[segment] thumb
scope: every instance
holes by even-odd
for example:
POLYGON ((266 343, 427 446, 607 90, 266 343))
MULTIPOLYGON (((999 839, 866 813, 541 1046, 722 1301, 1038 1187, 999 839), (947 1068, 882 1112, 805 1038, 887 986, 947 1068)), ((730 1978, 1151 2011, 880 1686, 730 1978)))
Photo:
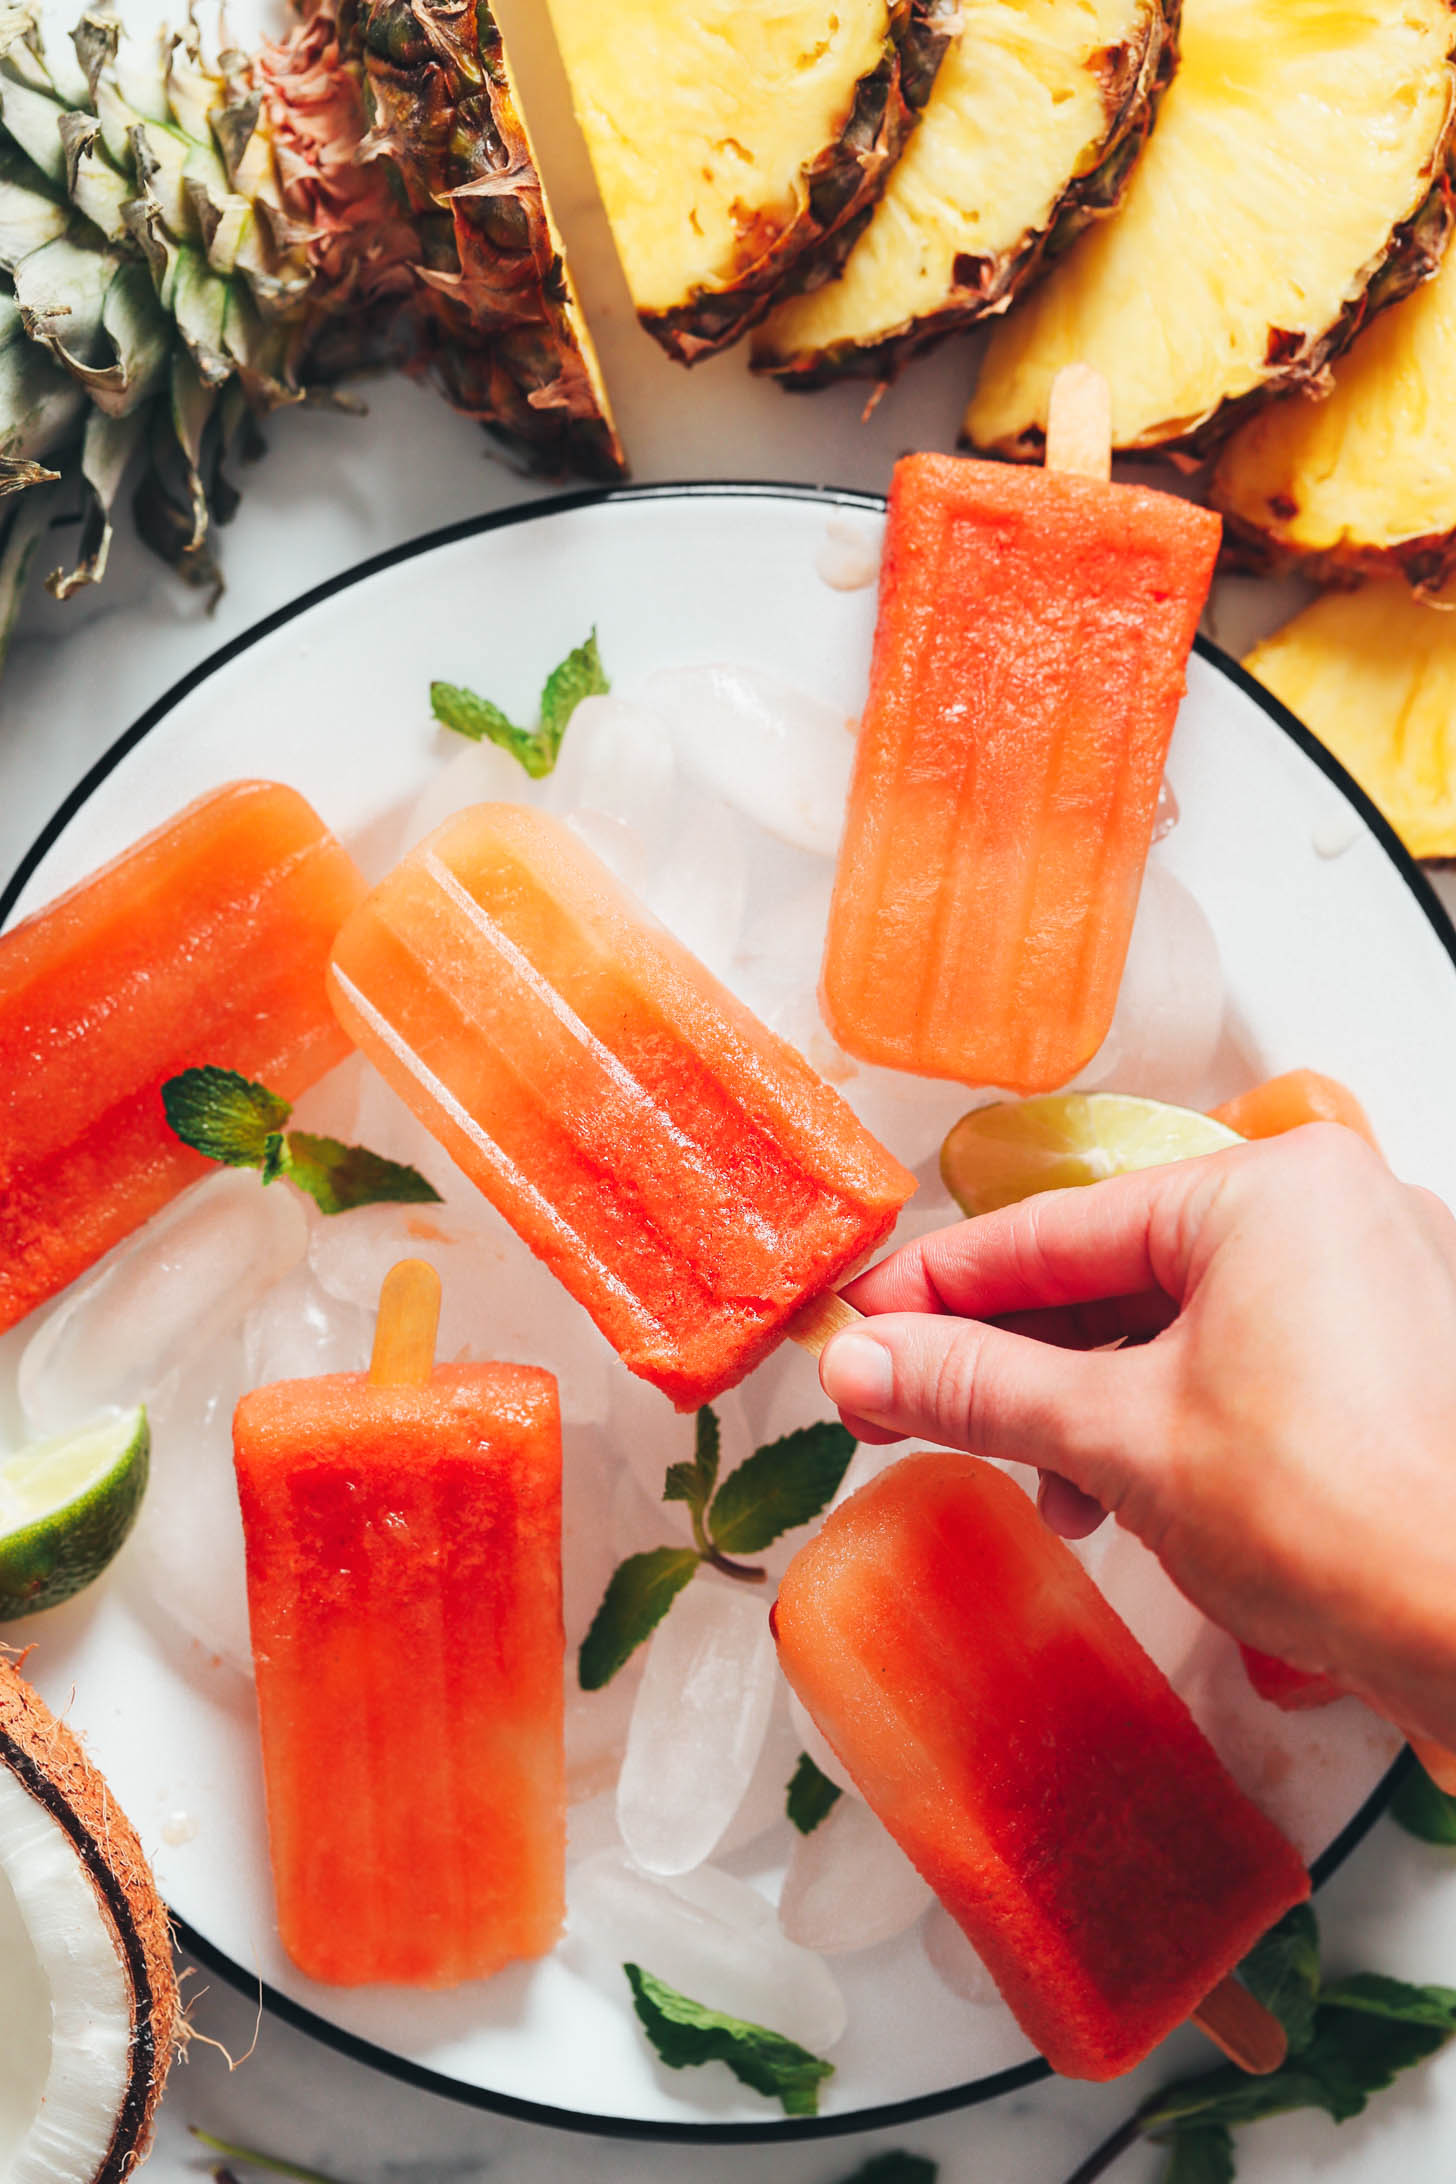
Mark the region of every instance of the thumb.
POLYGON ((1118 1506, 1138 1469, 1132 1435, 1142 1442, 1148 1430, 1133 1423, 1147 1411, 1128 1381, 1147 1377, 1148 1351, 1086 1352, 1064 1349, 971 1320, 941 1314, 877 1314, 861 1328, 838 1335, 827 1345, 820 1362, 821 1386, 851 1422, 863 1421, 879 1430, 876 1439, 897 1435, 924 1439, 989 1457, 1017 1461, 1058 1473, 1107 1509, 1118 1506))

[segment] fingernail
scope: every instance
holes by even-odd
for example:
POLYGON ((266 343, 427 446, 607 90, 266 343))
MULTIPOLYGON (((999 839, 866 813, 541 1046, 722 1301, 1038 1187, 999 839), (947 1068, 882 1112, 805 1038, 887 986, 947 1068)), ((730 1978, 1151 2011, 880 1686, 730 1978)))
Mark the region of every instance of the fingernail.
POLYGON ((820 1363, 821 1386, 832 1401, 845 1410, 869 1416, 887 1413, 893 1399, 894 1375, 890 1351, 881 1343, 857 1332, 837 1335, 824 1350, 820 1363))

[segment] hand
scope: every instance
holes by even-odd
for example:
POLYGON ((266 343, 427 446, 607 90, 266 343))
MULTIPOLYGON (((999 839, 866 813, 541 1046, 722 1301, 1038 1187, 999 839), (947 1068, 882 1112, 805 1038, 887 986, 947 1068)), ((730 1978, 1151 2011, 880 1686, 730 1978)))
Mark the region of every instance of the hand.
POLYGON ((911 1436, 1040 1467, 1044 1516, 1073 1537, 1110 1511, 1152 1549, 1184 1593, 1235 1637, 1306 1669, 1327 1671, 1399 1723, 1456 1747, 1456 1221, 1434 1195, 1402 1184, 1351 1130, 1316 1124, 1271 1140, 1077 1189, 1053 1192, 925 1237, 864 1274, 844 1292, 872 1324, 834 1339, 821 1360, 822 1385, 860 1439, 883 1442, 911 1436))

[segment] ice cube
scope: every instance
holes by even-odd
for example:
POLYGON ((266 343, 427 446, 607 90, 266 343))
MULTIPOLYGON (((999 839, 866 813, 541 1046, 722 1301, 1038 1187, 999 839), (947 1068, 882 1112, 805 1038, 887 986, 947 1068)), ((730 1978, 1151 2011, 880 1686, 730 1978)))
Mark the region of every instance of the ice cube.
POLYGON ((125 1582, 149 1619, 159 1611, 169 1628, 247 1676, 252 1676, 243 1537, 232 1459, 232 1415, 237 1400, 249 1382, 240 1335, 234 1333, 207 1346, 150 1409, 151 1447, 149 1482, 138 1523, 122 1565, 125 1582))
POLYGON ((1186 888, 1155 861, 1148 862, 1113 1020, 1103 1045, 1075 1082, 1078 1089, 1109 1090, 1195 1105, 1221 1036, 1224 1011, 1224 984, 1219 947, 1203 910, 1186 888))
POLYGON ((609 694, 584 699, 574 712, 556 764, 544 787, 545 806, 565 818, 592 813, 633 831, 653 859, 660 853, 672 825, 677 772, 670 729, 658 713, 609 694))
POLYGON ((837 707, 761 671, 740 666, 710 665, 659 670, 640 685, 639 699, 671 722, 680 763, 703 787, 779 838, 827 858, 835 854, 842 825, 854 752, 851 724, 837 707))
POLYGON ((841 1954, 871 1947, 904 1931, 923 1915, 933 1899, 931 1888, 868 1807, 855 1798, 841 1797, 809 1835, 799 1835, 794 1843, 779 1905, 780 1925, 789 1939, 824 1954, 841 1954))
POLYGON ((765 1021, 798 998, 801 1012, 807 1001, 817 1021, 817 1004, 813 999, 823 952, 833 880, 833 867, 822 862, 786 896, 782 890, 765 891, 758 909, 751 904, 731 967, 731 988, 765 1021))
POLYGON ((299 1195, 285 1182, 265 1186, 253 1172, 227 1169, 183 1194, 68 1290, 29 1339, 19 1365, 19 1389, 28 1424, 38 1436, 68 1432, 105 1408, 152 1400, 198 1351, 238 1324, 267 1289, 300 1262, 308 1246, 308 1224, 299 1195))
POLYGON ((590 810, 571 812, 566 823, 570 829, 622 884, 630 893, 640 898, 645 897, 650 882, 652 863, 641 835, 632 827, 618 820, 590 810))
POLYGON ((369 1362, 373 1330, 371 1316, 357 1307, 327 1295, 305 1262, 271 1287, 248 1312, 242 1330, 248 1385, 257 1386, 280 1380, 365 1370, 369 1362))
MULTIPOLYGON (((660 1511, 659 1536, 664 1542, 676 1534, 691 1537, 690 1519, 685 1503, 663 1503, 663 1488, 668 1465, 693 1460, 696 1436, 696 1416, 678 1413, 665 1396, 635 1375, 618 1373, 611 1376, 607 1418, 607 1436, 612 1452, 626 1463, 647 1501, 660 1511)), ((742 1394, 734 1388, 716 1399, 711 1407, 719 1425, 719 1478, 720 1482, 752 1453, 754 1442, 742 1394)))
POLYGON ((776 1657, 768 1623, 768 1603, 759 1589, 699 1576, 678 1596, 652 1638, 633 1714, 618 1789, 618 1816, 624 1842, 639 1865, 658 1875, 685 1874, 708 1857, 726 1830, 746 1792, 764 1741, 777 1683, 776 1657))
POLYGON ((790 1689, 788 1696, 788 1712, 800 1747, 827 1778, 848 1795, 858 1798, 860 1794, 852 1778, 795 1693, 790 1689))
POLYGON ((932 1905, 921 1931, 921 1940, 933 1969, 946 1986, 964 2001, 976 2005, 992 2005, 999 2001, 998 1992, 988 1970, 959 1926, 941 1904, 932 1905))
POLYGON ((577 1681, 575 1654, 568 1661, 565 1712, 565 1743, 568 1803, 574 1804, 609 1793, 615 1813, 617 1780, 642 1671, 641 1655, 628 1662, 601 1691, 582 1692, 577 1681))
POLYGON ((459 1218, 485 1218, 489 1212, 487 1204, 433 1135, 378 1072, 366 1062, 360 1076, 357 1103, 349 1128, 336 1134, 392 1160, 415 1167, 441 1195, 442 1199, 459 1218))
POLYGON ((785 1821, 787 1789, 802 1749, 787 1709, 787 1688, 780 1678, 759 1759, 741 1803, 715 1849, 717 1857, 725 1858, 755 1841, 770 1828, 785 1821))
POLYGON ((461 742, 449 735, 449 752, 407 815, 397 850, 400 857, 455 814, 481 802, 534 800, 534 784, 518 762, 496 744, 461 742))
POLYGON ((848 2023, 845 2003, 830 1969, 815 1955, 783 1937, 772 1905, 749 1884, 708 1866, 673 1880, 655 1879, 637 1870, 623 1853, 607 1851, 584 1861, 568 1875, 568 1934, 571 1953, 584 1956, 610 1993, 626 1996, 620 1966, 625 1960, 639 1963, 695 2001, 749 2022, 765 2025, 817 2053, 833 2049, 848 2023))
POLYGON ((747 899, 747 851, 742 823, 731 811, 703 796, 682 797, 671 840, 655 865, 643 898, 649 911, 719 978, 729 979, 747 899))
POLYGON ((563 1436, 563 1490, 562 1545, 563 1616, 568 1646, 578 1646, 596 1613, 617 1560, 612 1531, 612 1501, 620 1467, 608 1459, 598 1428, 566 1427, 563 1436))
POLYGON ((568 1807, 566 1853, 568 1863, 574 1865, 605 1851, 621 1850, 620 1835, 617 1823, 615 1792, 610 1788, 568 1807))

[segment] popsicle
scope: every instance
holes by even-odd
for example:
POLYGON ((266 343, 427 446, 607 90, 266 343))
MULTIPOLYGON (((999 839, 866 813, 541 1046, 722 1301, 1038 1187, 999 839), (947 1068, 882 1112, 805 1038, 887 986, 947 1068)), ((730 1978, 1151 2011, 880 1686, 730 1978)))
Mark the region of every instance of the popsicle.
POLYGON ((329 987, 342 1024, 466 1172, 586 1309, 629 1367, 689 1410, 713 1399, 758 1364, 808 1304, 833 1288, 888 1232, 915 1183, 792 1047, 771 1033, 664 929, 658 927, 563 825, 526 806, 478 805, 447 822, 409 855, 348 920, 334 950, 329 987))
POLYGON ((1166 1680, 1019 1486, 980 1459, 943 1452, 902 1458, 838 1508, 785 1572, 773 1617, 781 1663, 790 1683, 870 1805, 974 1944, 1023 2028, 1059 2072, 1098 2080, 1122 2074, 1191 2013, 1217 2034, 1221 2012, 1254 2000, 1226 1976, 1261 1933, 1309 1891, 1309 1877, 1297 1853, 1238 1788, 1166 1680))
POLYGON ((201 798, 108 865, 0 938, 0 1077, 6 1088, 0 1123, 0 1330, 10 1326, 73 1279, 209 1167, 168 1129, 159 1092, 164 1079, 195 1063, 234 1068, 292 1100, 350 1051, 325 1000, 324 973, 332 938, 365 889, 350 858, 299 794, 275 783, 242 780, 201 798))
POLYGON ((233 1424, 274 1878, 282 1944, 306 1975, 332 1983, 392 1982, 433 1987, 488 1977, 510 1961, 543 1955, 558 1939, 564 1912, 563 1642, 560 1567, 561 1443, 556 1381, 536 1367, 431 1364, 439 1279, 423 1261, 404 1261, 385 1281, 370 1373, 279 1383, 244 1396, 233 1424))
MULTIPOLYGON (((905 1071, 1022 1091, 1052 1090, 1074 1076, 1102 1043, 1111 1021, 1151 837, 1163 764, 1220 538, 1219 518, 1163 493, 1107 481, 1107 428, 1082 415, 1065 431, 1055 411, 1045 471, 920 453, 897 463, 891 487, 869 694, 859 735, 827 938, 820 999, 831 1031, 850 1054, 905 1071)), ((1080 374, 1067 394, 1085 399, 1094 375, 1080 374)))

